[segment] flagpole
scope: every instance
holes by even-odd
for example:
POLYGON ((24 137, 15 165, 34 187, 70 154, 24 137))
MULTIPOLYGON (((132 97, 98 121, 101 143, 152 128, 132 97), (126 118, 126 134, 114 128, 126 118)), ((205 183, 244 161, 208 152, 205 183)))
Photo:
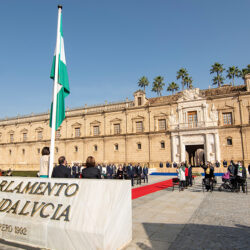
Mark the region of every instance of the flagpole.
POLYGON ((52 118, 51 137, 50 153, 49 170, 49 177, 50 179, 52 174, 53 168, 54 158, 55 138, 55 130, 57 105, 57 94, 58 74, 58 70, 59 58, 60 38, 60 34, 61 16, 62 6, 58 5, 58 14, 57 33, 56 45, 55 62, 55 71, 54 80, 53 99, 53 109, 52 118))

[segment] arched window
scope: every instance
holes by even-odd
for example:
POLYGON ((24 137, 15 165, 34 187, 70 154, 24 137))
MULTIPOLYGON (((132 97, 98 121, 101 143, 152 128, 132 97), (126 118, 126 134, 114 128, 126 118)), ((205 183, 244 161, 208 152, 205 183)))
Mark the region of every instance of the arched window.
POLYGON ((75 148, 75 152, 78 152, 78 146, 73 147, 75 148))
POLYGON ((141 150, 142 146, 140 142, 138 142, 137 145, 137 149, 140 150, 141 150))
POLYGON ((60 152, 59 151, 57 146, 55 149, 56 153, 60 152))
POLYGON ((98 150, 98 146, 96 145, 94 145, 94 151, 97 151, 98 150))
POLYGON ((25 155, 25 149, 22 149, 22 154, 25 155))
POLYGON ((116 152, 117 151, 119 150, 119 146, 116 142, 116 144, 114 144, 114 148, 116 152))

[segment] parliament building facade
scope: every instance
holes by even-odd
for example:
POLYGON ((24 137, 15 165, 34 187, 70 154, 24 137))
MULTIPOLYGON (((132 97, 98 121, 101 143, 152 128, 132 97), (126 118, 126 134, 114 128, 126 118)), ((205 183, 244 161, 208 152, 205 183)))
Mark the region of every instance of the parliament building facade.
MULTIPOLYGON (((144 92, 140 90, 134 93, 134 100, 95 106, 67 110, 66 117, 61 126, 56 132, 55 155, 55 163, 59 156, 64 155, 70 165, 75 162, 85 162, 87 156, 93 155, 98 163, 136 163, 147 164, 151 167, 158 167, 161 161, 165 169, 166 163, 187 161, 194 165, 198 165, 204 161, 218 162, 234 160, 243 160, 246 166, 250 161, 250 74, 245 77, 245 85, 233 87, 229 86, 205 90, 195 89, 185 90, 172 95, 147 99, 144 92)), ((0 168, 4 170, 10 168, 16 170, 39 170, 41 151, 44 146, 50 146, 51 130, 49 126, 49 113, 31 115, 0 120, 0 168)))

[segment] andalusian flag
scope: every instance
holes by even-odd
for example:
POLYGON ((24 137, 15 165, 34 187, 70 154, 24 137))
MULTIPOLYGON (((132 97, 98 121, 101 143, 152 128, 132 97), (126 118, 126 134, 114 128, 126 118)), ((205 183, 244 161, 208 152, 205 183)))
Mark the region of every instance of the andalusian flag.
MULTIPOLYGON (((65 118, 65 109, 64 98, 70 93, 68 77, 66 65, 66 61, 64 47, 64 42, 62 28, 62 16, 61 14, 60 27, 59 47, 58 64, 58 72, 56 72, 58 74, 57 93, 56 111, 56 115, 55 130, 57 130, 65 118)), ((54 79, 55 75, 56 53, 56 48, 55 50, 55 55, 54 55, 50 78, 54 79)), ((53 107, 53 103, 52 101, 50 116, 50 127, 52 127, 52 117, 53 107)))

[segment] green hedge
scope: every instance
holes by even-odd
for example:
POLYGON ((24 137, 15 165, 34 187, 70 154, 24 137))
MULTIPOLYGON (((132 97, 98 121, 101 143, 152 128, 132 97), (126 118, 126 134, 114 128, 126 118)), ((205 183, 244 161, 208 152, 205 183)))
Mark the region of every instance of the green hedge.
POLYGON ((35 177, 37 176, 37 172, 39 171, 13 171, 12 174, 12 176, 16 176, 29 177, 35 177))

